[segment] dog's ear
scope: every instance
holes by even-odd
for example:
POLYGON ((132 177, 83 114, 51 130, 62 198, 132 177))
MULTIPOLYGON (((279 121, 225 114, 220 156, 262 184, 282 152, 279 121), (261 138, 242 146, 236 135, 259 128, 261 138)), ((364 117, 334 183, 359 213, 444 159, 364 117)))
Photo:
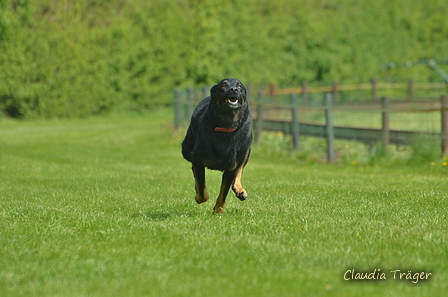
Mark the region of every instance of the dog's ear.
POLYGON ((218 90, 219 89, 218 85, 214 85, 210 90, 211 99, 212 98, 214 98, 216 93, 218 90))

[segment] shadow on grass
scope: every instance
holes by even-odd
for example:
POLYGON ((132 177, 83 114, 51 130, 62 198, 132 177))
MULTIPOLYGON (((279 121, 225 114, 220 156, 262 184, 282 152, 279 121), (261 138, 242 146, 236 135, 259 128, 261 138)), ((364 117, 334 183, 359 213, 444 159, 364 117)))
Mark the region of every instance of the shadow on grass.
POLYGON ((213 210, 207 208, 207 210, 200 209, 200 210, 194 212, 190 211, 171 210, 163 211, 148 211, 136 213, 131 216, 134 218, 138 218, 150 221, 162 221, 175 219, 188 218, 193 218, 204 217, 202 218, 211 217, 246 217, 251 216, 254 214, 248 211, 232 207, 228 207, 223 214, 215 215, 213 214, 213 210))
POLYGON ((182 218, 197 217, 198 215, 197 213, 185 212, 181 212, 174 210, 172 211, 151 211, 136 213, 131 216, 134 218, 140 218, 152 221, 162 221, 175 218, 182 218))

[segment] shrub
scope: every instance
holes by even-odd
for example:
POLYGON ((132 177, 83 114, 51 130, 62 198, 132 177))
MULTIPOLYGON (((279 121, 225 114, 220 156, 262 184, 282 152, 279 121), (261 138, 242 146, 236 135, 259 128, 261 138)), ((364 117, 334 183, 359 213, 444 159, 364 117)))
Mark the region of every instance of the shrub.
POLYGON ((229 76, 257 84, 272 81, 284 86, 298 85, 302 81, 330 81, 334 79, 346 82, 364 82, 372 77, 386 74, 389 80, 406 80, 411 76, 417 81, 441 81, 437 73, 422 67, 399 69, 383 72, 381 65, 392 60, 404 61, 425 58, 441 58, 448 43, 448 19, 444 16, 448 6, 446 1, 419 2, 409 6, 406 0, 331 1, 253 0, 237 1, 211 0, 207 1, 187 0, 178 1, 100 0, 61 1, 43 0, 0 0, 0 109, 10 116, 44 117, 67 117, 101 113, 113 110, 140 110, 171 103, 171 88, 210 84, 229 76))

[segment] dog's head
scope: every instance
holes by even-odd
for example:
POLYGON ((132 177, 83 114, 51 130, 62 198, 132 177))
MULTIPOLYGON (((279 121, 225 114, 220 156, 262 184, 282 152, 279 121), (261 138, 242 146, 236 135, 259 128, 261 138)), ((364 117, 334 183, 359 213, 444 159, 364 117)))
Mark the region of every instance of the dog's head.
POLYGON ((232 110, 237 109, 241 107, 246 104, 246 88, 238 79, 228 78, 222 80, 216 85, 211 88, 211 99, 214 100, 217 105, 223 109, 227 109, 232 110))

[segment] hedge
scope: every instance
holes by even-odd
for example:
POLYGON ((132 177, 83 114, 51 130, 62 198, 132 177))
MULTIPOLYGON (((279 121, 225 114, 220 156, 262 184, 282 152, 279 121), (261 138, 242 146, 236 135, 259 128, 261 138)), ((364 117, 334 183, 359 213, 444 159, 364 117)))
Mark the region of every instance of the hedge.
POLYGON ((316 83, 337 80, 344 82, 366 82, 372 77, 401 81, 411 77, 418 81, 442 81, 438 74, 424 67, 397 69, 387 72, 380 66, 387 62, 434 58, 439 59, 446 58, 445 51, 448 45, 448 2, 443 0, 421 1, 391 0, 341 0, 337 1, 323 0, 310 1, 304 0, 179 0, 175 1, 157 0, 148 1, 138 0, 0 0, 0 108, 6 115, 20 117, 78 117, 118 110, 143 110, 171 103, 171 90, 175 87, 210 85, 225 77, 239 77, 242 81, 256 84, 272 81, 281 86, 297 86, 304 80, 316 83))

